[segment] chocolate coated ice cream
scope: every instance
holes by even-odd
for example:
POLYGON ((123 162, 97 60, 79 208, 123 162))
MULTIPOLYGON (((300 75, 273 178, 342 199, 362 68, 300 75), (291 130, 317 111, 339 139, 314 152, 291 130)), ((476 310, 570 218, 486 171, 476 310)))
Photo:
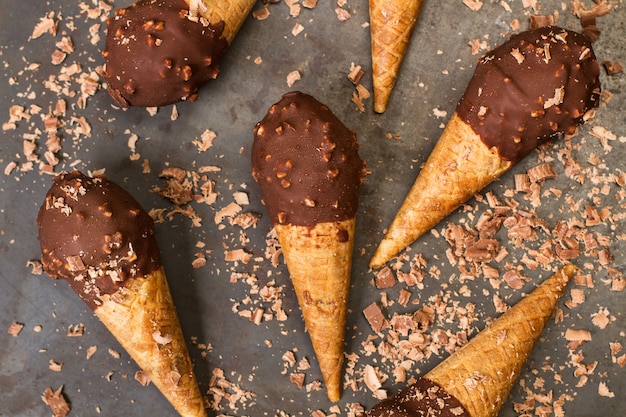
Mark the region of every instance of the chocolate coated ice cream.
POLYGON ((143 277, 161 267, 160 255, 153 229, 154 223, 152 218, 126 190, 102 176, 91 178, 78 171, 63 173, 55 177, 37 217, 44 270, 53 278, 64 278, 93 310, 98 304, 101 295, 114 293, 130 279, 143 277))
POLYGON ((252 149, 252 172, 261 189, 263 201, 274 224, 290 224, 302 226, 312 226, 318 223, 345 220, 356 216, 360 185, 365 175, 365 163, 359 158, 356 134, 345 126, 328 108, 310 95, 296 91, 285 94, 279 102, 271 106, 266 116, 254 128, 254 141, 252 149))
POLYGON ((194 101, 197 97, 199 88, 208 81, 217 77, 219 70, 219 63, 228 48, 228 43, 222 36, 224 22, 209 24, 201 19, 193 21, 188 18, 189 7, 184 0, 141 0, 126 8, 117 10, 114 16, 107 21, 108 30, 106 45, 103 55, 106 64, 104 76, 108 84, 108 91, 118 104, 123 107, 136 106, 150 107, 167 105, 184 100, 194 101))
POLYGON ((487 146, 496 148, 501 158, 516 163, 541 143, 560 133, 572 134, 578 125, 583 122, 588 111, 599 105, 600 97, 599 65, 594 54, 590 40, 582 34, 554 26, 549 26, 526 31, 512 36, 509 40, 485 55, 478 63, 474 75, 456 109, 459 116, 473 128, 487 146))
POLYGON ((364 415, 367 417, 471 417, 465 409, 457 399, 446 392, 443 388, 429 380, 424 378, 419 378, 417 381, 398 394, 382 401, 364 415))

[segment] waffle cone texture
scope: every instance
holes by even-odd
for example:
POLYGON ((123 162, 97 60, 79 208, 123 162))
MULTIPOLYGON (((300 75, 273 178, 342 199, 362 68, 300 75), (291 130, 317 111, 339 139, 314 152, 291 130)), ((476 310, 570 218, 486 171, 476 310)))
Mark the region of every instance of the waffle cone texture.
POLYGON ((386 109, 390 96, 397 79, 399 71, 408 47, 413 31, 421 10, 423 0, 369 0, 372 63, 374 100, 374 112, 383 113, 386 109))
POLYGON ((568 283, 576 271, 576 266, 567 265, 539 286, 535 290, 512 307, 464 346, 428 373, 423 377, 438 384, 459 400, 471 417, 495 417, 506 400, 536 342, 539 338, 547 322, 551 316, 568 283))
POLYGON ((467 123, 454 113, 418 176, 370 261, 370 267, 379 268, 454 211, 490 183, 497 179, 512 166, 511 162, 501 159, 495 149, 489 149, 467 123))
POLYGON ((346 315, 349 291, 355 226, 356 220, 353 218, 341 221, 317 223, 314 227, 291 225, 275 225, 276 231, 304 319, 327 389, 328 398, 335 402, 340 400, 346 315), (348 239, 337 239, 347 231, 348 239))
POLYGON ((143 278, 134 278, 128 285, 111 295, 102 297, 102 304, 95 309, 95 313, 131 357, 135 361, 181 416, 186 417, 205 417, 206 413, 189 354, 185 342, 163 268, 161 267, 143 278))
POLYGON ((237 33, 250 13, 255 3, 255 0, 186 0, 190 7, 190 15, 199 15, 206 19, 209 23, 213 24, 224 21, 224 30, 222 35, 230 45, 234 39, 237 33))

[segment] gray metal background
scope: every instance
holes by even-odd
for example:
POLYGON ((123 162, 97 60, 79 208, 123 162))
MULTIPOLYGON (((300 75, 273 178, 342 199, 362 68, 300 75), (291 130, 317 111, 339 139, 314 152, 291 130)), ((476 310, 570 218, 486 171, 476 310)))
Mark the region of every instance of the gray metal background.
MULTIPOLYGON (((517 18, 525 29, 531 9, 523 9, 521 1, 510 1, 511 13, 496 2, 487 2, 475 13, 460 1, 426 2, 387 112, 380 116, 372 112, 372 99, 365 100, 366 112, 359 113, 350 99, 355 86, 346 78, 351 62, 364 66, 363 84, 372 91, 367 1, 347 0, 350 20, 339 22, 335 2, 320 1, 315 10, 303 9, 299 17, 290 17, 285 2, 270 6, 271 16, 263 22, 249 18, 224 61, 219 79, 202 88, 198 102, 178 104, 179 119, 171 122, 169 106, 150 117, 144 109, 118 110, 104 89, 89 99, 87 109, 68 109, 68 115, 85 116, 92 126, 92 135, 74 142, 70 134, 62 133, 63 159, 57 170, 70 169, 69 162, 82 160, 76 167, 84 171, 106 168, 107 175, 127 188, 146 208, 173 208, 150 190, 165 183, 157 175, 167 165, 194 171, 201 165, 217 165, 222 171, 208 175, 217 182, 218 200, 213 206, 191 204, 205 220, 199 229, 181 216, 157 225, 157 234, 185 335, 213 347, 204 360, 195 344, 189 346, 203 391, 207 388, 213 369, 222 368, 228 380, 257 395, 254 400, 234 411, 225 403, 210 415, 255 416, 293 415, 309 416, 314 409, 330 413, 324 390, 308 394, 288 381, 281 355, 297 348, 296 359, 308 358, 312 366, 306 372, 306 383, 321 379, 284 265, 274 268, 267 261, 236 265, 223 260, 223 242, 230 249, 243 247, 256 257, 263 257, 269 222, 264 216, 256 228, 245 231, 251 242, 240 245, 236 226, 219 230, 212 220, 215 212, 233 201, 232 192, 245 191, 251 199, 245 210, 265 214, 250 171, 251 128, 288 89, 286 75, 297 68, 303 76, 292 88, 311 93, 330 107, 346 125, 357 131, 361 152, 371 171, 362 188, 345 351, 361 354, 361 344, 372 332, 361 311, 384 292, 375 288, 366 264, 446 121, 432 114, 436 107, 451 116, 479 57, 471 54, 467 41, 486 36, 490 47, 502 42, 509 23, 517 18), (234 303, 246 298, 247 284, 229 282, 231 272, 254 272, 263 286, 269 270, 277 286, 284 286, 283 304, 290 317, 285 322, 269 321, 256 325, 230 311, 234 303), (137 151, 151 162, 152 174, 141 174, 141 161, 130 161, 126 129, 138 135, 137 151), (207 128, 218 133, 212 149, 200 154, 192 143, 207 128), (211 251, 205 268, 192 269, 196 241, 203 241, 211 251), (294 37, 290 31, 297 21, 305 31, 294 37), (386 139, 385 133, 399 134, 400 140, 386 139), (260 55, 261 65, 253 62, 260 55)), ((64 386, 64 393, 72 404, 71 416, 120 415, 175 415, 171 408, 153 386, 143 387, 132 379, 137 367, 87 308, 62 282, 31 274, 26 262, 39 257, 35 217, 51 179, 35 171, 0 176, 0 416, 51 416, 40 397, 45 388, 64 386), (68 325, 84 322, 87 332, 81 337, 66 337, 68 325), (14 320, 26 325, 19 337, 10 337, 5 331, 14 320), (48 370, 50 359, 64 364, 61 373, 48 370), (98 352, 86 361, 86 348, 97 344, 98 352), (108 347, 123 353, 118 360, 107 353, 108 347)), ((608 291, 606 270, 584 256, 575 261, 594 276, 595 288, 585 289, 586 303, 570 311, 560 303, 566 314, 564 322, 549 324, 521 378, 528 384, 545 375, 546 392, 573 396, 565 405, 566 416, 623 416, 625 407, 626 371, 610 361, 609 342, 626 343, 624 318, 625 294, 608 291), (590 329, 594 339, 575 351, 585 353, 585 363, 599 362, 585 387, 576 387, 564 334, 567 328, 590 329), (592 325, 589 317, 604 307, 617 319, 603 331, 592 325), (565 381, 557 385, 542 367, 546 356, 565 381), (598 383, 605 381, 616 398, 598 397, 598 383)), ((63 15, 62 28, 71 20, 76 29, 69 33, 77 49, 62 65, 75 62, 90 70, 101 64, 99 53, 105 37, 95 47, 88 42, 89 26, 95 23, 80 13, 77 1, 0 1, 0 121, 7 122, 9 106, 39 104, 45 113, 57 98, 42 87, 43 80, 60 69, 50 64, 50 55, 61 34, 28 41, 35 23, 50 10, 63 15), (41 63, 40 70, 21 73, 27 63, 41 63), (18 93, 35 92, 35 99, 18 97, 18 93), (13 76, 19 84, 8 84, 13 76)), ((522 291, 493 290, 483 278, 460 284, 457 269, 446 261, 444 253, 449 244, 441 237, 427 235, 413 245, 413 252, 422 252, 430 267, 440 268, 441 279, 427 278, 421 292, 412 287, 413 299, 425 301, 445 288, 462 303, 475 302, 479 329, 494 313, 491 296, 498 293, 510 305, 548 276, 549 271, 523 270, 531 280, 522 291), (474 294, 467 299, 456 291, 465 283, 474 294)), ((624 171, 626 124, 626 75, 607 76, 603 70, 603 87, 612 93, 611 103, 599 109, 594 122, 623 138, 612 142, 613 150, 606 154, 597 139, 589 134, 590 126, 581 127, 576 161, 589 170, 588 155, 597 154, 605 165, 599 173, 618 175, 624 171)), ((595 185, 591 180, 581 185, 564 175, 562 165, 557 159, 553 165, 560 175, 545 186, 563 190, 563 198, 547 197, 538 211, 552 229, 558 220, 569 218, 565 195, 587 203, 595 185)), ((615 10, 598 21, 603 34, 594 47, 600 60, 625 60, 626 15, 622 1, 614 2, 615 10)), ((0 132, 0 168, 12 161, 23 162, 21 136, 42 123, 35 115, 30 122, 20 122, 17 130, 0 132)), ((513 188, 513 175, 539 163, 537 154, 532 154, 488 189, 501 198, 504 190, 513 188)), ((561 8, 561 1, 538 0, 542 14, 560 11, 559 25, 579 30, 579 21, 561 8)), ((368 407, 377 402, 362 383, 358 392, 346 390, 338 406, 346 416, 348 403, 358 402, 368 407)), ((612 267, 624 273, 624 245, 614 238, 612 267)), ((624 219, 593 230, 618 237, 626 232, 624 219)), ((602 204, 623 211, 624 200, 614 199, 619 186, 614 183, 602 204)), ((501 231, 496 238, 512 253, 507 261, 516 262, 522 255, 501 231)), ((516 416, 511 403, 524 397, 519 384, 500 416, 516 416)), ((444 354, 416 364, 414 373, 425 372, 444 358, 444 354)), ((367 364, 385 366, 378 355, 360 356, 357 372, 367 364)), ((436 228, 441 231, 448 222, 474 222, 460 210, 436 228)), ((404 310, 397 304, 386 313, 415 311, 421 306, 409 304, 404 310)), ((394 301, 404 283, 383 291, 394 301)), ((388 380, 384 385, 391 394, 402 388, 388 380)), ((521 195, 514 196, 524 208, 532 207, 521 195)), ((549 149, 555 157, 561 144, 549 149)), ((488 207, 479 202, 478 215, 488 207)), ((502 273, 505 266, 494 264, 502 273)))

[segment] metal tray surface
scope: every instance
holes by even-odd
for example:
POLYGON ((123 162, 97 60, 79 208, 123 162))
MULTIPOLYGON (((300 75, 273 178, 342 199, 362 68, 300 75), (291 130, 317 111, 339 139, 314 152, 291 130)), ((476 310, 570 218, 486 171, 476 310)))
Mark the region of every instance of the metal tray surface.
MULTIPOLYGON (((625 278, 625 240, 626 75, 602 73, 603 90, 611 96, 573 139, 557 140, 533 153, 410 247, 402 264, 388 263, 407 273, 419 253, 425 262, 423 282, 413 286, 398 281, 390 288, 379 288, 367 263, 461 96, 484 49, 474 54, 469 41, 476 40, 490 49, 529 25, 530 14, 558 15, 558 24, 578 31, 582 26, 566 1, 537 0, 533 9, 520 1, 484 2, 476 12, 461 1, 426 1, 386 113, 374 114, 370 97, 362 113, 352 101, 355 86, 347 76, 353 63, 365 71, 360 83, 371 92, 371 64, 367 1, 320 2, 312 9, 303 7, 295 14, 286 1, 267 5, 271 14, 263 21, 249 16, 222 63, 219 77, 202 88, 197 102, 162 107, 153 115, 143 108, 119 109, 102 86, 80 106, 80 85, 71 73, 76 63, 83 74, 97 73, 105 37, 104 14, 95 12, 97 1, 0 1, 0 168, 0 334, 0 415, 15 417, 50 416, 51 411, 40 398, 46 388, 61 388, 72 408, 69 416, 174 416, 174 411, 153 385, 143 386, 133 379, 138 368, 67 283, 34 273, 29 261, 40 259, 35 220, 52 176, 41 172, 37 160, 30 170, 23 143, 36 143, 35 155, 45 163, 47 133, 42 116, 52 112, 59 97, 67 101, 67 113, 59 119, 60 150, 54 172, 76 168, 86 172, 104 169, 107 176, 125 187, 146 208, 172 215, 157 223, 156 231, 171 289, 203 393, 214 402, 218 386, 226 395, 208 413, 212 416, 350 416, 378 401, 362 377, 374 369, 389 396, 405 386, 394 381, 394 360, 366 347, 393 341, 388 329, 376 335, 362 312, 375 301, 388 319, 400 314, 411 315, 425 306, 443 306, 426 335, 460 332, 460 309, 471 309, 470 338, 498 315, 494 299, 511 306, 565 262, 556 258, 534 269, 525 262, 546 244, 559 246, 554 230, 563 223, 599 240, 598 249, 577 241, 580 254, 572 259, 593 284, 572 283, 558 306, 561 314, 549 322, 500 416, 536 415, 589 417, 625 414, 626 370, 618 359, 626 353, 625 291, 616 291, 625 278), (250 171, 252 128, 283 93, 301 89, 324 103, 356 134, 369 171, 361 191, 345 346, 347 379, 354 380, 336 405, 328 402, 317 365, 283 261, 274 267, 265 254, 270 226, 250 171), (497 271, 498 278, 468 277, 462 270, 485 266, 448 260, 446 232, 450 224, 473 231, 481 215, 490 213, 490 197, 542 222, 533 229, 537 239, 517 241, 505 226, 494 237, 509 254, 500 262, 486 263, 497 271), (200 175, 215 182, 215 203, 187 203, 203 221, 198 226, 153 190, 166 184, 159 172, 173 166, 195 174, 208 165, 220 168, 200 175), (540 204, 515 189, 515 175, 548 162, 558 175, 539 184, 540 204), (241 210, 262 215, 255 228, 244 229, 216 216, 241 192, 249 197, 241 210), (62 36, 70 36, 75 48, 60 65, 53 65, 50 58, 62 36), (32 37, 34 27, 47 15, 57 22, 57 33, 32 37), (225 260, 224 251, 242 249, 253 256, 249 263, 225 260), (195 143, 207 129, 217 134, 212 146, 202 153, 195 143), (524 278, 521 289, 511 288, 502 276, 514 269, 524 278), (9 127, 10 111, 20 105, 32 114, 9 127), (572 330, 588 331, 591 339, 577 345, 565 337, 572 330), (597 224, 587 224, 589 209, 608 216, 597 224), (277 298, 288 317, 282 321, 270 310, 277 298), (260 308, 267 314, 257 325, 245 315, 260 308), (515 405, 526 401, 531 392, 535 403, 526 414, 515 405), (68 337, 69 327, 83 323, 84 335, 68 337), (17 337, 6 332, 14 321, 25 326, 17 337), (305 387, 289 382, 292 373, 304 374, 305 387), (405 307, 397 301, 402 290, 411 292, 411 300, 405 307), (279 290, 274 299, 263 298, 260 288, 279 290), (286 76, 297 69, 301 78, 289 87, 286 76), (204 267, 191 266, 200 252, 207 259, 204 267), (291 366, 282 356, 292 351, 298 363, 291 366), (578 175, 566 170, 566 161, 577 163, 578 175), (84 119, 91 131, 77 132, 84 119), (50 370, 51 361, 62 364, 61 370, 50 370), (97 345, 97 351, 87 360, 89 347, 97 345), (298 23, 304 29, 296 35, 292 31, 298 23), (612 255, 604 262, 599 253, 612 255), (305 358, 311 367, 299 366, 305 358)), ((612 11, 596 21, 602 33, 593 46, 600 61, 625 61, 626 15, 622 1, 611 1, 612 11)), ((423 359, 406 362, 407 379, 425 373, 450 354, 441 345, 423 359)), ((127 6, 127 1, 104 2, 115 8, 127 6)))

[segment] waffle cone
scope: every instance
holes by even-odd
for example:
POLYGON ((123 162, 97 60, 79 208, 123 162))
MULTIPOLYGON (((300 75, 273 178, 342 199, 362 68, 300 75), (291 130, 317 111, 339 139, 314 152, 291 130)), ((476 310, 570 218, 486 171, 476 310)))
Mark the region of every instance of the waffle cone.
POLYGON ((370 262, 371 268, 378 268, 400 252, 433 227, 490 183, 499 177, 511 167, 511 162, 501 159, 495 150, 488 148, 470 126, 455 113, 451 118, 387 231, 370 262))
POLYGON ((577 269, 572 265, 568 265, 547 280, 477 335, 468 343, 423 377, 439 385, 461 402, 471 417, 495 417, 506 400, 538 338, 553 312, 569 281, 577 269))
POLYGON ((391 92, 394 86, 414 28, 420 13, 423 0, 370 0, 369 5, 371 40, 374 101, 374 112, 383 113, 386 109, 391 92))
POLYGON ((353 218, 344 221, 319 223, 312 228, 304 226, 288 225, 275 225, 276 231, 306 325, 327 389, 328 398, 332 401, 339 401, 341 393, 342 367, 344 352, 345 325, 349 292, 355 224, 357 220, 353 218), (339 238, 347 234, 348 239, 339 238))
POLYGON ((103 303, 94 310, 95 314, 105 325, 126 351, 168 400, 180 415, 186 417, 205 417, 206 413, 200 391, 196 379, 163 268, 161 268, 144 278, 135 278, 124 288, 111 296, 103 297, 103 303))
POLYGON ((186 0, 190 7, 190 15, 195 16, 199 15, 206 19, 211 24, 216 24, 222 21, 224 22, 224 27, 223 36, 227 41, 230 46, 237 33, 250 13, 255 3, 255 0, 186 0))

